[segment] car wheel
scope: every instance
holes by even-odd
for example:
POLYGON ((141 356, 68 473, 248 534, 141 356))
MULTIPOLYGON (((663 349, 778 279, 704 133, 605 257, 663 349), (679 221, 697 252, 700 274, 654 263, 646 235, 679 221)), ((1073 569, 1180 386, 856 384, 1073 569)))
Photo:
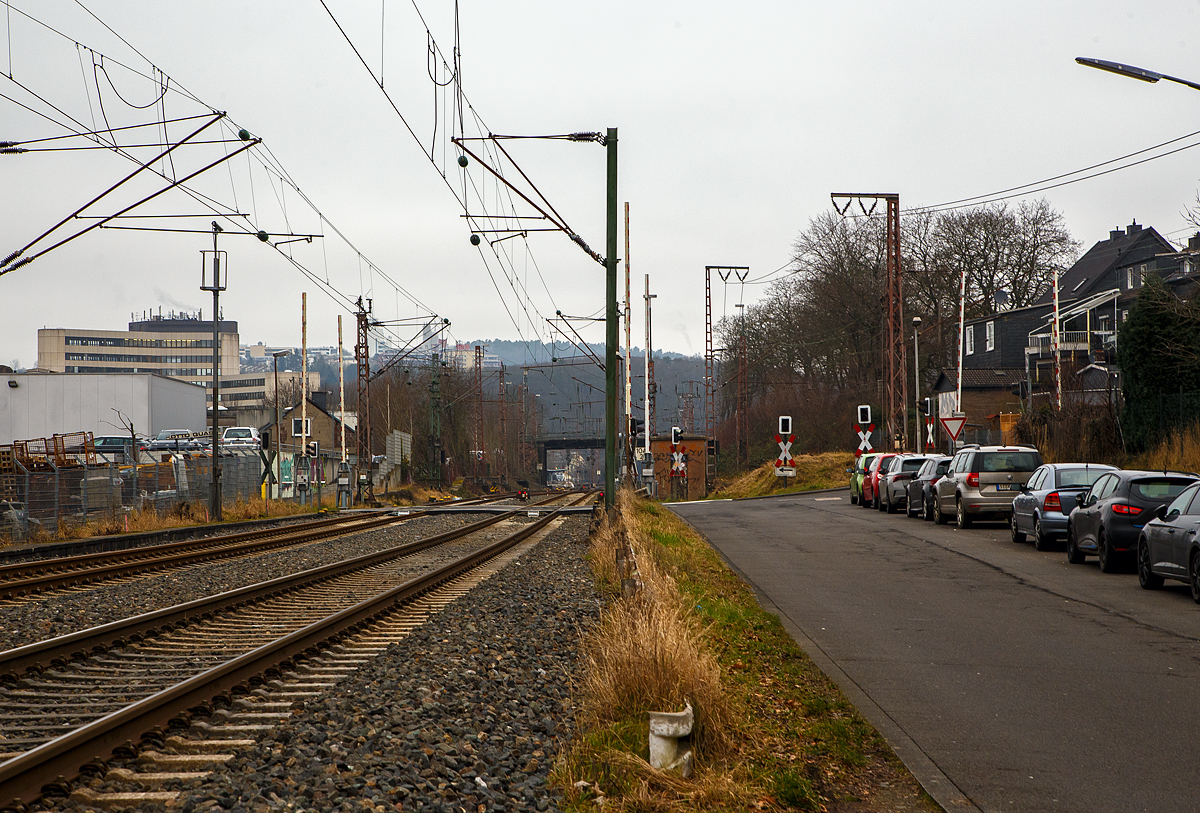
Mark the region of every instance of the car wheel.
POLYGON ((941 511, 940 502, 935 496, 934 503, 934 517, 933 521, 938 525, 945 525, 948 521, 948 516, 941 511))
POLYGON ((931 496, 923 502, 923 519, 926 521, 934 521, 935 517, 936 505, 934 498, 931 496))
POLYGON ((1018 529, 1018 524, 1015 510, 1011 516, 1010 525, 1010 530, 1011 538, 1014 543, 1022 543, 1026 541, 1026 534, 1022 532, 1018 529))
POLYGON ((1098 540, 1097 545, 1100 569, 1103 573, 1113 573, 1117 568, 1117 555, 1112 549, 1104 534, 1103 527, 1098 531, 1098 540))
POLYGON ((1043 533, 1040 517, 1035 517, 1034 524, 1033 542, 1036 550, 1041 551, 1049 550, 1050 546, 1050 541, 1043 533))
POLYGON ((851 505, 856 505, 858 502, 858 498, 852 490, 850 497, 850 501, 851 505))
POLYGON ((886 513, 891 514, 896 513, 898 509, 893 500, 892 502, 890 488, 888 494, 888 498, 886 503, 885 508, 886 513))
POLYGON ((906 501, 905 512, 907 518, 913 518, 919 515, 918 511, 914 510, 914 502, 910 494, 909 494, 906 501))
POLYGON ((1137 569, 1139 584, 1143 589, 1152 590, 1162 587, 1164 581, 1163 577, 1153 573, 1151 569, 1151 559, 1148 544, 1145 538, 1141 538, 1138 543, 1137 552, 1137 569))
POLYGON ((877 489, 873 494, 871 506, 872 510, 880 510, 881 505, 881 501, 880 496, 877 489))
POLYGON ((1189 578, 1193 600, 1197 603, 1200 603, 1200 551, 1192 554, 1190 559, 1189 574, 1189 578))
POLYGON ((969 528, 971 524, 971 518, 967 515, 964 504, 960 496, 956 500, 956 527, 963 529, 969 528))
POLYGON ((1086 555, 1076 547, 1073 525, 1068 524, 1067 539, 1067 561, 1072 564, 1081 564, 1086 560, 1086 555))

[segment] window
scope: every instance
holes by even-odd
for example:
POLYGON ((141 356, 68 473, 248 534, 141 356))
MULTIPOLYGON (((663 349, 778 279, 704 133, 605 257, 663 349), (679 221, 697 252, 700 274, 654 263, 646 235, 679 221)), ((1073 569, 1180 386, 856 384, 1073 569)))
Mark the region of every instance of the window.
POLYGON ((990 321, 985 324, 986 352, 992 352, 995 348, 995 326, 994 322, 990 321))
POLYGON ((1132 289, 1134 286, 1134 271, 1132 267, 1128 267, 1126 270, 1125 289, 1132 289))
POLYGON ((305 420, 304 427, 307 431, 303 432, 304 435, 310 437, 312 436, 311 418, 306 419, 297 418, 293 418, 291 434, 294 437, 300 437, 301 435, 302 420, 305 420))
POLYGON ((1122 322, 1126 322, 1128 317, 1128 312, 1127 310, 1123 310, 1119 313, 1121 313, 1121 320, 1122 322))
POLYGON ((970 355, 974 354, 974 335, 973 324, 965 327, 965 355, 970 355))

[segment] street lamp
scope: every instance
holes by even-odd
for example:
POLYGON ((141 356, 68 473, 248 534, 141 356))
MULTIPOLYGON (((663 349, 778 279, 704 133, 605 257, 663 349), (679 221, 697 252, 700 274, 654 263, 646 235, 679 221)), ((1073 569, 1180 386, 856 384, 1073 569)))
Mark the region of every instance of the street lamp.
MULTIPOLYGON (((275 421, 275 461, 272 461, 273 465, 279 458, 280 450, 280 437, 281 431, 279 409, 279 402, 280 394, 278 380, 278 358, 291 354, 291 350, 280 350, 272 353, 274 369, 274 399, 275 421)), ((268 495, 271 489, 268 486, 268 495)))
MULTIPOLYGON (((914 396, 917 404, 921 401, 920 397, 918 343, 918 332, 923 319, 919 316, 913 316, 912 321, 914 336, 914 396)), ((915 435, 914 452, 920 451, 921 445, 921 420, 918 414, 915 430, 915 435)))
POLYGON ((1151 83, 1155 83, 1162 79, 1185 85, 1200 91, 1200 84, 1176 77, 1132 66, 1100 59, 1085 57, 1077 57, 1075 61, 1079 64, 1114 73, 1131 78, 1151 83))

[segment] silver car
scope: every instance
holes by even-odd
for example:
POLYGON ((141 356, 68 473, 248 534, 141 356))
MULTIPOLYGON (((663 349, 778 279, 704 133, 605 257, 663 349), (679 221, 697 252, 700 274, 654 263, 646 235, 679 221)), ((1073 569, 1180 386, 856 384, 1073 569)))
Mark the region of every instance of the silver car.
POLYGON ((960 449, 955 455, 946 474, 936 485, 936 500, 935 523, 945 524, 950 516, 955 516, 957 528, 968 528, 975 519, 999 519, 1007 522, 1012 511, 1012 501, 1036 469, 1042 465, 1041 455, 1035 447, 984 446, 972 445, 960 449))
POLYGON ((1075 495, 1087 491, 1102 474, 1117 469, 1103 464, 1053 463, 1043 465, 1032 474, 1027 483, 1013 500, 1010 527, 1012 540, 1019 543, 1032 536, 1036 550, 1047 550, 1056 540, 1065 539, 1068 525, 1068 514, 1076 507, 1075 495))
POLYGON ((889 460, 890 465, 886 474, 880 476, 880 486, 881 510, 891 513, 907 507, 908 495, 907 486, 929 458, 925 455, 903 454, 889 460))

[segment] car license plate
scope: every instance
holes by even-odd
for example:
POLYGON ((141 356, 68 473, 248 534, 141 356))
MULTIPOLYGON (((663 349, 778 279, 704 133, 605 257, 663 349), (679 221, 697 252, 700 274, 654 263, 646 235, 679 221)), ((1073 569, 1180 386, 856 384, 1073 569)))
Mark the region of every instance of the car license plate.
POLYGON ((1004 491, 1017 490, 1018 486, 1015 484, 997 484, 995 488, 999 491, 1004 491))

